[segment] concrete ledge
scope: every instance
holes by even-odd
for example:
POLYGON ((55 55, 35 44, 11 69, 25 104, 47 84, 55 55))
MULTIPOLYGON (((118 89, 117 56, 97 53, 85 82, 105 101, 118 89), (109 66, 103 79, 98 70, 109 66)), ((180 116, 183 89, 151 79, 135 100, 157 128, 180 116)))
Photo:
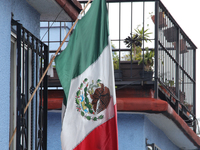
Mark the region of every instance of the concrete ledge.
POLYGON ((172 142, 180 148, 189 149, 195 149, 200 148, 200 139, 197 135, 187 124, 173 109, 167 102, 159 99, 149 98, 117 98, 117 110, 121 112, 129 112, 142 113, 146 115, 153 123, 165 133, 172 142))

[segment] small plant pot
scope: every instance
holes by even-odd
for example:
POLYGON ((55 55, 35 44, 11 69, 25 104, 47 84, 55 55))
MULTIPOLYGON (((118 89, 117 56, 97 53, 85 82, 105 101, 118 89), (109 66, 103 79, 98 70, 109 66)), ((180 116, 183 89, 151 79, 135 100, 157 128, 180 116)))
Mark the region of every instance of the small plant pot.
MULTIPOLYGON (((180 54, 187 53, 188 51, 186 45, 186 41, 183 39, 181 39, 180 42, 180 54)), ((174 49, 176 49, 177 50, 176 46, 176 42, 174 42, 173 45, 174 45, 174 49)))
POLYGON ((194 106, 189 104, 187 105, 186 106, 190 112, 192 111, 193 107, 194 106))
POLYGON ((120 64, 120 68, 122 71, 122 80, 125 81, 134 81, 140 79, 140 77, 139 72, 143 70, 143 66, 142 64, 138 65, 138 61, 133 61, 131 64, 131 61, 121 61, 120 64))
MULTIPOLYGON (((159 12, 159 28, 162 28, 167 26, 166 21, 166 20, 163 15, 163 12, 159 12)), ((155 16, 154 14, 151 18, 155 25, 155 16)))
POLYGON ((175 42, 177 39, 177 29, 174 27, 170 27, 172 28, 167 28, 169 29, 164 30, 164 35, 167 41, 170 42, 175 42))
MULTIPOLYGON (((185 97, 185 92, 182 92, 180 89, 179 91, 179 101, 183 103, 184 103, 185 97)), ((176 95, 176 88, 174 87, 168 87, 171 92, 175 95, 176 95)))
MULTIPOLYGON (((189 111, 192 112, 193 108, 193 105, 189 104, 184 104, 189 111)), ((186 111, 188 110, 184 109, 185 112, 188 112, 186 111)))
POLYGON ((140 71, 140 77, 145 81, 152 81, 153 73, 153 71, 140 71))

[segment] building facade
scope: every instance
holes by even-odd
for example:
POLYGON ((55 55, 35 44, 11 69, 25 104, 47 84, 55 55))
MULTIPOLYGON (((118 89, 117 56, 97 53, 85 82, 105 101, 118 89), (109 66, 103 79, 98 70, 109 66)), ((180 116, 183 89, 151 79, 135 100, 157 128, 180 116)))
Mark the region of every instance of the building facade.
MULTIPOLYGON (((139 2, 129 0, 118 3, 113 0, 108 0, 108 7, 111 17, 109 19, 111 40, 114 47, 113 51, 117 54, 119 63, 118 67, 120 71, 116 75, 116 81, 119 139, 119 149, 136 150, 157 149, 167 150, 200 149, 200 140, 196 133, 196 81, 196 74, 195 70, 196 66, 196 47, 176 22, 160 1, 154 1, 142 0, 139 2), (147 52, 141 53, 143 55, 153 50, 155 54, 153 58, 154 62, 152 66, 153 76, 149 77, 144 76, 144 63, 138 66, 138 62, 132 61, 132 53, 134 53, 134 49, 126 47, 123 41, 129 36, 134 36, 135 29, 139 31, 149 28, 149 33, 153 32, 145 42, 144 35, 141 40, 142 44, 138 49, 145 51, 146 46, 150 49, 147 52), (127 15, 129 19, 122 18, 124 10, 128 11, 127 15), (127 68, 122 66, 128 62, 134 62, 127 68), (135 74, 139 69, 142 69, 142 77, 139 76, 139 72, 135 74), (169 32, 169 38, 164 34, 169 32), (138 70, 136 72, 129 72, 135 69, 138 70), (147 43, 148 39, 150 39, 151 43, 147 43)), ((30 106, 27 111, 23 113, 25 107, 40 77, 39 69, 46 65, 50 58, 44 49, 48 49, 55 51, 64 35, 68 30, 72 23, 66 24, 60 22, 73 22, 79 13, 81 9, 78 4, 73 4, 69 1, 56 0, 57 3, 43 0, 37 0, 33 1, 25 0, 0 0, 0 33, 1 37, 0 44, 0 79, 0 89, 1 93, 0 97, 1 113, 0 129, 1 137, 0 144, 2 149, 8 149, 15 150, 21 147, 24 149, 37 149, 41 148, 50 150, 61 149, 60 142, 61 120, 61 105, 63 96, 61 88, 58 81, 53 84, 54 79, 49 76, 49 85, 48 102, 49 107, 55 104, 57 105, 48 109, 53 109, 45 112, 44 107, 43 100, 47 99, 47 94, 42 90, 48 86, 40 87, 30 106), (41 25, 41 21, 48 21, 53 22, 59 13, 60 14, 56 21, 61 21, 54 26, 55 31, 48 33, 44 38, 42 43, 40 40, 46 31, 40 31, 40 27, 44 29, 52 24, 41 25), (70 13, 68 6, 73 5, 73 11, 70 13), (54 34, 59 37, 55 39, 54 34), (51 40, 56 42, 51 44, 51 40), (58 29, 62 32, 57 33, 58 29)), ((83 4, 84 0, 78 0, 83 4)))
MULTIPOLYGON (((196 77, 196 61, 196 47, 167 10, 161 1, 147 1, 149 0, 139 1, 130 0, 120 2, 113 0, 107 0, 107 3, 109 15, 110 35, 113 48, 114 63, 114 67, 117 66, 115 72, 115 79, 117 99, 118 123, 119 149, 134 150, 158 149, 164 150, 199 149, 200 140, 196 133, 197 129, 196 108, 196 85, 195 81, 196 77), (144 61, 138 65, 139 60, 137 53, 146 59, 148 54, 154 56, 150 58, 153 62, 148 69, 144 61), (137 40, 142 44, 136 47, 133 42, 136 38, 136 33, 141 39, 137 40), (146 68, 153 72, 150 77, 145 75, 146 68), (128 47, 123 40, 130 39, 130 47, 128 47), (134 45, 135 47, 136 52, 134 52, 134 45)), ((61 114, 61 110, 51 110, 54 109, 61 109, 62 97, 63 93, 62 88, 58 80, 56 72, 54 77, 49 77, 49 90, 48 103, 49 101, 48 124, 49 130, 61 130, 61 125, 59 122, 61 114), (52 120, 55 124, 52 125, 52 120)), ((53 140, 53 137, 49 136, 47 141, 50 149, 57 145, 61 150, 59 140, 61 135, 52 133, 57 140, 53 140)), ((84 8, 86 0, 79 0, 84 8)), ((49 43, 54 42, 49 39, 49 43)), ((57 26, 57 30, 61 27, 57 26)))

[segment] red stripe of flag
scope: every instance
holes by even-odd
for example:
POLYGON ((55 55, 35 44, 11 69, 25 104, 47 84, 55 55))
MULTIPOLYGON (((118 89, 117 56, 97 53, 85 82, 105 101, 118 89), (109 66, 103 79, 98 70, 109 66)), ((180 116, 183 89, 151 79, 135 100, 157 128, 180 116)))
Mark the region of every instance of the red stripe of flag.
MULTIPOLYGON (((110 119, 106 122, 96 128, 73 150, 118 150, 118 144, 117 121, 117 114, 116 116, 110 119)), ((115 114, 116 114, 116 105, 114 106, 115 112, 115 114)))

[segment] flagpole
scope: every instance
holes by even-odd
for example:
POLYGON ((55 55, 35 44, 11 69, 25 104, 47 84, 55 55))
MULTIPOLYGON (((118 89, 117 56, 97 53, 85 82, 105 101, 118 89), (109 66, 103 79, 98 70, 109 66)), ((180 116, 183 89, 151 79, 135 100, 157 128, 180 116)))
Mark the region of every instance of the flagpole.
MULTIPOLYGON (((59 52, 61 48, 71 32, 75 26, 79 19, 79 16, 78 16, 76 20, 65 37, 55 53, 49 64, 43 74, 35 89, 30 98, 24 110, 24 114, 25 114, 35 94, 40 85, 46 74, 51 65, 54 60, 56 56, 59 52)), ((11 138, 9 142, 9 148, 13 140, 14 136, 16 132, 16 128, 18 127, 15 127, 15 129, 11 138)), ((86 5, 79 15, 81 14, 83 14, 83 13, 91 1, 92 0, 88 0, 87 4, 86 5)))

